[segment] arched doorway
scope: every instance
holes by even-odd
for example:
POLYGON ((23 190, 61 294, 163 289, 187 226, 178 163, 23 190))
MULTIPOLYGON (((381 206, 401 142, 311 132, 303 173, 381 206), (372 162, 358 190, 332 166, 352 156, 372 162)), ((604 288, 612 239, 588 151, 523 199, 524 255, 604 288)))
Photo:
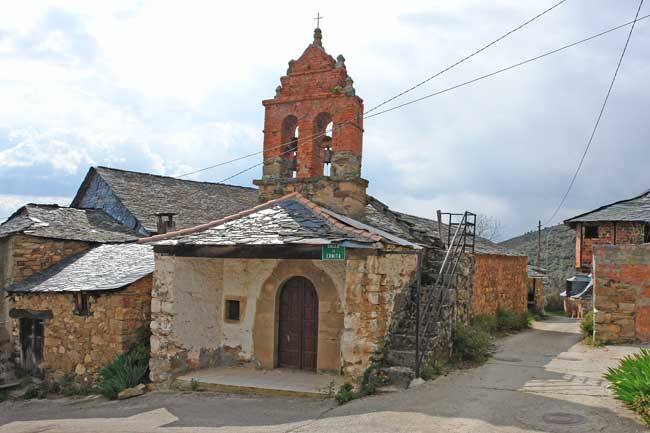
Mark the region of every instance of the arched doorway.
POLYGON ((278 367, 312 370, 317 369, 318 317, 318 296, 312 282, 303 277, 293 277, 284 283, 281 289, 279 305, 278 352, 278 367))

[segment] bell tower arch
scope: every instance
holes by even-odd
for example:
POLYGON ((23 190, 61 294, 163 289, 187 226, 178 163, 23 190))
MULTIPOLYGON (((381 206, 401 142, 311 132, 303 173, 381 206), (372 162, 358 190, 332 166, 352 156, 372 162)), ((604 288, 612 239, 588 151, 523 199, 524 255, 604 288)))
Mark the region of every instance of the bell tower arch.
POLYGON ((265 111, 263 164, 263 177, 253 182, 259 187, 259 198, 261 202, 296 191, 313 201, 335 211, 354 217, 362 216, 365 205, 367 181, 361 178, 363 127, 363 100, 356 95, 352 80, 347 71, 344 58, 341 54, 335 59, 326 52, 322 44, 322 33, 320 27, 314 30, 314 40, 297 60, 290 60, 286 76, 282 76, 274 98, 263 101, 265 111))

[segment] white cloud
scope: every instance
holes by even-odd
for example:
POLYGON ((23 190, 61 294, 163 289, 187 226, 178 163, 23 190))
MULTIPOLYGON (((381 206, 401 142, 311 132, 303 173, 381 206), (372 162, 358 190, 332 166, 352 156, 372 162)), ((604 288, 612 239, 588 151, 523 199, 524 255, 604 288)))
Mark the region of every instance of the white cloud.
POLYGON ((53 204, 58 204, 62 206, 68 206, 72 199, 70 197, 52 196, 28 195, 22 195, 0 194, 0 222, 3 221, 21 207, 26 204, 30 203, 53 204))
MULTIPOLYGON (((17 3, 0 15, 0 193, 42 188, 44 194, 69 194, 92 163, 174 175, 261 150, 263 119, 261 100, 271 96, 289 60, 297 58, 312 39, 314 4, 299 1, 219 3, 215 2, 49 0, 17 3), (30 183, 23 174, 45 171, 67 186, 30 183)), ((430 216, 435 209, 470 209, 499 217, 513 233, 550 214, 566 186, 583 147, 624 40, 624 30, 553 57, 366 122, 364 172, 374 195, 396 207, 430 216)), ((375 2, 370 10, 365 2, 334 1, 322 6, 324 45, 332 55, 343 54, 358 92, 368 108, 437 71, 551 5, 554 1, 444 1, 375 2)), ((590 208, 646 188, 648 179, 640 173, 648 166, 647 141, 650 90, 638 85, 648 70, 650 21, 639 23, 599 134, 567 206, 573 209, 590 208)), ((634 1, 579 0, 569 2, 470 61, 397 101, 404 101, 474 77, 630 19, 636 6, 634 1)), ((218 180, 261 160, 257 157, 197 175, 197 179, 218 180)), ((243 183, 259 173, 254 171, 232 181, 243 183)))

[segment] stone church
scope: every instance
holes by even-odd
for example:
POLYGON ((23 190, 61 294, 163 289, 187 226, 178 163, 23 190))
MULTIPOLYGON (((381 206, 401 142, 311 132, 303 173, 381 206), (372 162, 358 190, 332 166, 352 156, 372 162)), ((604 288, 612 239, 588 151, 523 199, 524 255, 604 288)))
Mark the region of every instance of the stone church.
MULTIPOLYGON (((151 332, 150 380, 164 386, 186 371, 217 366, 246 365, 268 369, 280 367, 312 371, 329 371, 354 379, 375 359, 398 365, 413 365, 414 318, 420 310, 414 299, 436 296, 436 280, 458 226, 395 211, 367 193, 368 181, 361 176, 363 149, 363 101, 356 93, 342 55, 335 59, 324 50, 320 28, 315 30, 313 39, 299 59, 292 61, 273 98, 264 101, 263 177, 254 181, 256 188, 193 181, 104 167, 91 167, 70 206, 27 205, 0 225, 0 358, 0 382, 12 380, 8 359, 25 373, 51 378, 72 374, 78 380, 92 383, 111 357, 130 349, 143 330, 151 332)), ((422 337, 433 342, 430 350, 448 351, 452 325, 475 314, 492 314, 500 307, 516 311, 527 309, 527 257, 514 255, 487 240, 472 236, 471 250, 462 249, 464 262, 446 291, 444 313, 422 337)))
MULTIPOLYGON (((156 268, 152 295, 151 380, 163 384, 184 372, 200 368, 247 363, 262 368, 282 367, 339 373, 351 378, 358 377, 373 359, 383 357, 391 332, 391 323, 405 316, 418 271, 418 257, 426 252, 429 276, 436 275, 435 260, 445 253, 440 237, 442 224, 392 211, 365 192, 369 182, 361 177, 363 141, 363 100, 357 96, 342 55, 335 59, 324 50, 320 28, 315 30, 313 41, 296 61, 292 60, 272 99, 265 100, 263 176, 256 181, 259 205, 213 222, 138 240, 154 246, 156 268)), ((495 312, 499 303, 520 310, 526 310, 526 257, 509 255, 491 243, 481 240, 473 257, 475 268, 480 270, 475 279, 465 278, 466 285, 477 284, 477 311, 495 312)))

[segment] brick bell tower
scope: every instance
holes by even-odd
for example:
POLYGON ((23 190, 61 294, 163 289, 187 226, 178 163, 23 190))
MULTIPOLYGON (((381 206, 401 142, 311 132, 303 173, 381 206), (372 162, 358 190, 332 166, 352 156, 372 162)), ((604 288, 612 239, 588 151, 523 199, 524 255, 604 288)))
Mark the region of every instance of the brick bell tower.
POLYGON ((263 164, 263 178, 253 182, 259 189, 259 201, 263 202, 296 191, 318 204, 352 217, 363 217, 368 181, 361 178, 362 141, 363 133, 363 101, 355 93, 352 80, 347 73, 344 56, 340 55, 335 59, 324 50, 322 43, 322 33, 319 27, 314 30, 314 39, 298 60, 290 60, 286 76, 282 76, 274 98, 263 101, 265 111, 263 164))

